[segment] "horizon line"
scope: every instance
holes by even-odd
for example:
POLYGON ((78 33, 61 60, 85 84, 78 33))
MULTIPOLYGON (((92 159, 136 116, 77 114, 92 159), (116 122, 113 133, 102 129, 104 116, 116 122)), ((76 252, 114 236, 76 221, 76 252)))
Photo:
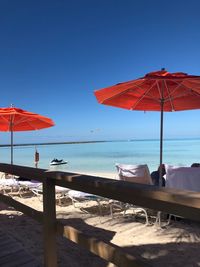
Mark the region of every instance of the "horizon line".
MULTIPOLYGON (((161 139, 157 138, 140 138, 142 139, 137 138, 135 139, 125 139, 107 140, 98 140, 80 141, 74 141, 50 142, 43 142, 31 143, 27 143, 13 144, 13 146, 30 146, 45 145, 49 145, 74 144, 80 144, 95 143, 112 142, 125 142, 142 141, 158 141, 161 139)), ((200 137, 188 137, 182 138, 184 137, 179 138, 178 137, 174 138, 167 138, 163 139, 163 141, 174 140, 189 140, 200 139, 200 137)), ((11 144, 2 144, 0 147, 11 147, 11 144)))

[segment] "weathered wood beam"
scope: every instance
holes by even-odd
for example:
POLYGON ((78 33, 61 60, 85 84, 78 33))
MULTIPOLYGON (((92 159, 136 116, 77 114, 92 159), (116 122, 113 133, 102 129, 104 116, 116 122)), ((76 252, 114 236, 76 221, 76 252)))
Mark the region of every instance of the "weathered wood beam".
POLYGON ((8 196, 1 194, 0 195, 0 201, 3 202, 8 205, 13 207, 18 211, 19 211, 32 218, 40 223, 44 222, 43 221, 43 213, 21 203, 8 196))
POLYGON ((56 236, 56 208, 55 199, 55 185, 54 180, 45 178, 43 182, 43 223, 44 243, 44 266, 47 267, 56 267, 57 265, 57 257, 56 236))
POLYGON ((138 259, 132 255, 127 253, 121 248, 116 245, 110 243, 106 243, 97 239, 98 238, 90 237, 81 231, 70 226, 64 225, 60 222, 57 222, 57 233, 79 245, 109 262, 114 263, 116 266, 121 267, 144 267, 151 266, 148 264, 138 259))
POLYGON ((46 171, 46 169, 42 169, 29 167, 17 165, 13 165, 9 164, 0 163, 0 171, 3 172, 19 176, 32 179, 37 179, 37 180, 42 182, 43 180, 44 175, 43 175, 46 171))

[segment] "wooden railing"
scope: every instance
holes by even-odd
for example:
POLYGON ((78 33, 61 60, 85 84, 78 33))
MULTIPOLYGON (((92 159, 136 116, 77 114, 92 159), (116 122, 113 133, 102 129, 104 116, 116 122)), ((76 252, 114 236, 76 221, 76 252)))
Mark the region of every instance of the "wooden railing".
POLYGON ((56 219, 55 200, 55 185, 98 195, 104 197, 121 201, 165 212, 170 213, 194 220, 200 221, 200 194, 187 191, 181 191, 163 188, 156 188, 152 186, 136 184, 110 179, 73 173, 49 171, 44 169, 39 169, 21 166, 5 164, 0 164, 0 171, 40 181, 43 183, 43 213, 24 205, 5 195, 0 195, 0 200, 12 206, 16 209, 44 224, 44 265, 47 267, 57 267, 56 242, 56 234, 64 236, 80 245, 85 247, 97 255, 108 261, 113 263, 117 266, 129 267, 144 266, 148 265, 140 261, 132 255, 126 253, 119 247, 101 241, 94 238, 89 237, 73 227, 64 225, 56 219))

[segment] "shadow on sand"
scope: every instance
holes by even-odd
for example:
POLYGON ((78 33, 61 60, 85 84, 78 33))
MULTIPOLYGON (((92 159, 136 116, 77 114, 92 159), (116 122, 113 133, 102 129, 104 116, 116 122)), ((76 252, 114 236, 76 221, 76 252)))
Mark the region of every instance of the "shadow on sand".
MULTIPOLYGON (((125 252, 130 253, 151 266, 160 267, 160 266, 165 267, 174 266, 179 267, 195 267, 200 266, 200 256, 199 252, 200 238, 199 234, 194 234, 192 239, 187 242, 183 242, 183 237, 187 237, 189 233, 188 231, 192 229, 191 227, 187 229, 186 225, 190 223, 186 221, 184 224, 180 223, 178 227, 182 227, 180 235, 174 235, 174 243, 170 242, 165 244, 147 244, 126 246, 122 248, 125 252)), ((1 229, 21 243, 24 248, 41 262, 41 266, 43 266, 43 239, 42 226, 38 223, 19 212, 15 212, 7 207, 1 215, 0 213, 0 225, 1 229)), ((105 267, 109 264, 104 260, 87 251, 87 250, 64 238, 59 237, 57 238, 58 252, 58 266, 61 267, 67 266, 72 267, 105 267)), ((84 233, 91 237, 94 237, 105 242, 106 243, 111 244, 112 240, 116 233, 115 231, 107 230, 87 224, 82 218, 71 218, 67 219, 60 219, 62 223, 80 230, 84 233)), ((197 223, 194 227, 200 227, 197 223)), ((127 223, 125 220, 123 224, 127 223)), ((166 229, 166 236, 168 233, 166 229)))

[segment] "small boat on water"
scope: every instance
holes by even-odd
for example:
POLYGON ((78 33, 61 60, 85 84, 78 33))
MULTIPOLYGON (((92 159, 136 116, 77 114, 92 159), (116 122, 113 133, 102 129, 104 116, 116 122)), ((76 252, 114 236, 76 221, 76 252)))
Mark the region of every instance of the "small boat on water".
POLYGON ((59 160, 55 158, 56 159, 53 159, 50 163, 51 166, 58 165, 68 164, 67 163, 67 161, 62 160, 64 159, 59 160))

